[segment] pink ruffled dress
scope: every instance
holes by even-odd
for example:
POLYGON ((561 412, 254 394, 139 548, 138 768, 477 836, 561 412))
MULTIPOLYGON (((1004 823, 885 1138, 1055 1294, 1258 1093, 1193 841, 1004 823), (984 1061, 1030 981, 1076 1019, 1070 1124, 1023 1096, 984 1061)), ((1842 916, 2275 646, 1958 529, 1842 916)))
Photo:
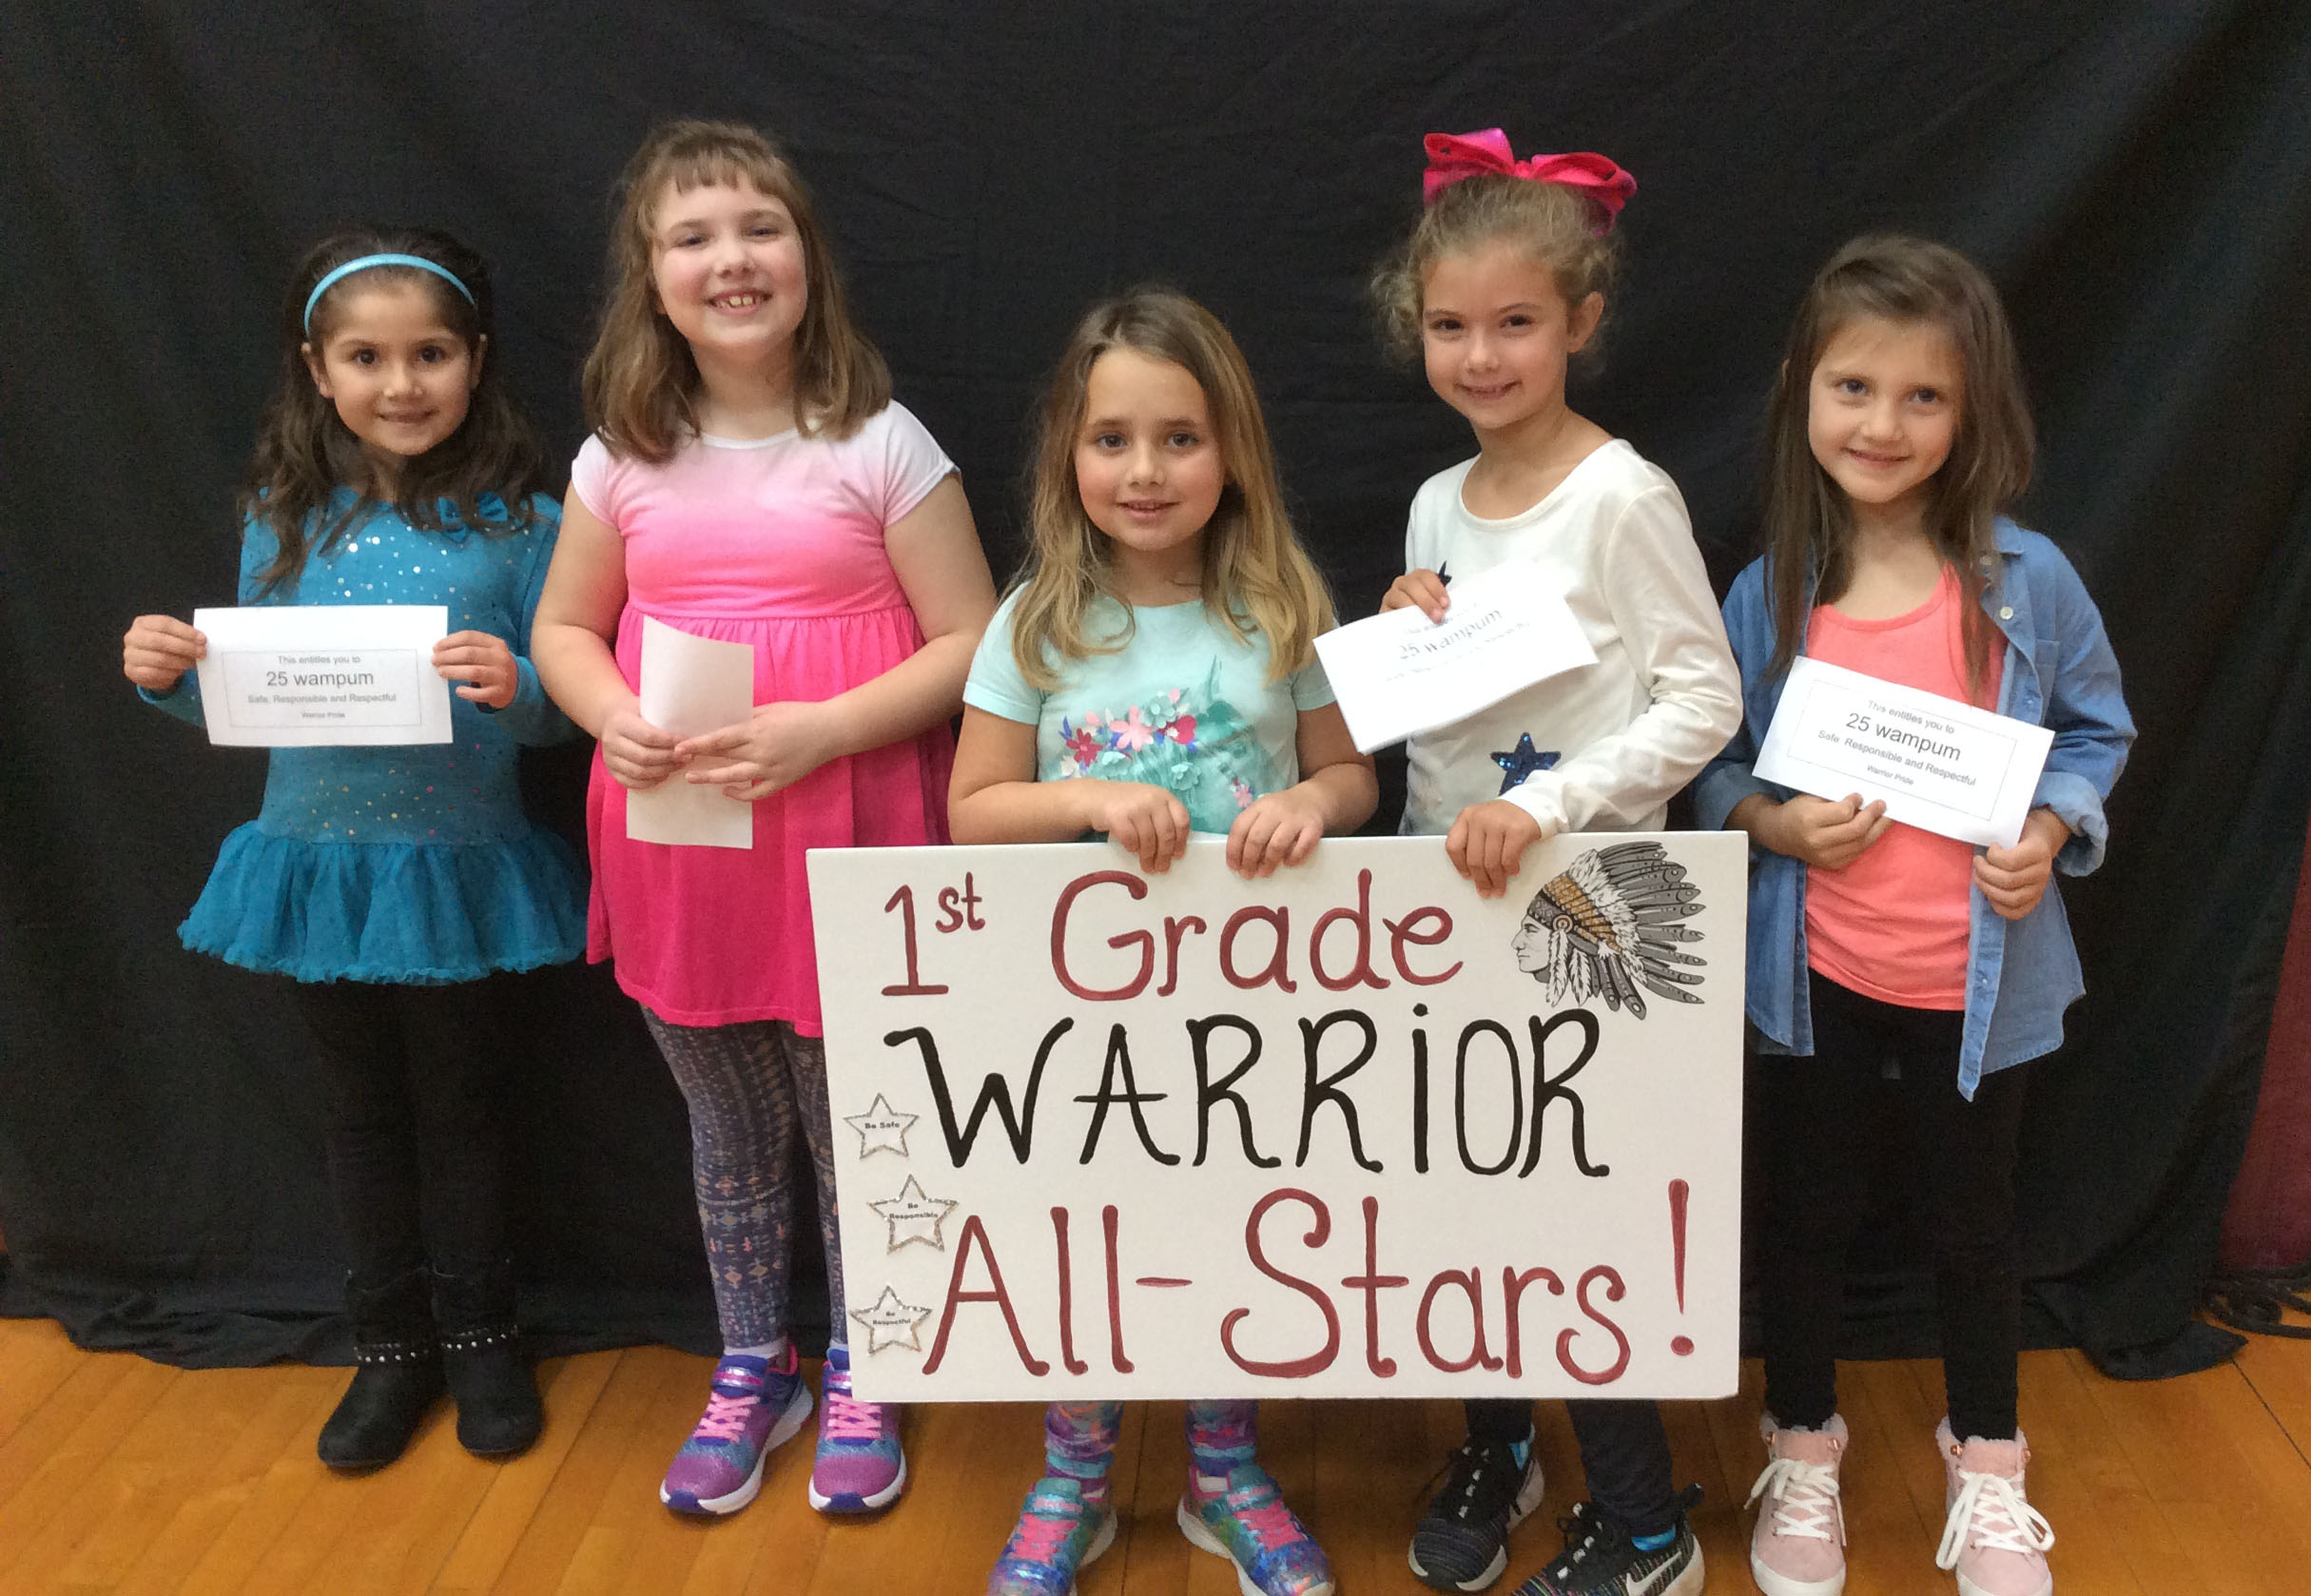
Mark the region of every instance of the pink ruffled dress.
MULTIPOLYGON (((614 653, 629 687, 638 685, 643 618, 755 651, 755 702, 824 700, 878 676, 913 654, 925 641, 885 551, 884 535, 954 469, 916 418, 894 402, 847 439, 808 438, 793 432, 756 441, 695 438, 663 466, 613 457, 597 438, 585 443, 573 468, 573 491, 624 539, 628 598, 614 653)), ((588 831, 593 871, 587 957, 613 961, 620 987, 666 1022, 695 1027, 766 1019, 790 1022, 806 1036, 823 1034, 805 853, 812 847, 942 844, 953 740, 944 725, 904 741, 835 761, 753 806, 753 847, 747 850, 633 842, 626 836, 626 788, 608 774, 597 749, 589 787, 588 831)))

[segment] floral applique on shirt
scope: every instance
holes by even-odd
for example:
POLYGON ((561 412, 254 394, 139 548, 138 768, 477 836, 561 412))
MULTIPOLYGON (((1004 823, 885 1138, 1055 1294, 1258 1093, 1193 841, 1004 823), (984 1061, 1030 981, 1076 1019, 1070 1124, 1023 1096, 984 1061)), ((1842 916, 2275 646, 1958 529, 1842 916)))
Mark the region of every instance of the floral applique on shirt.
POLYGON ((1196 829, 1225 831, 1237 812, 1278 785, 1270 760, 1246 718, 1216 692, 1218 671, 1216 665, 1200 689, 1171 687, 1153 701, 1092 710, 1059 720, 1059 736, 1066 752, 1042 773, 1045 780, 1084 777, 1160 786, 1180 796, 1196 829))

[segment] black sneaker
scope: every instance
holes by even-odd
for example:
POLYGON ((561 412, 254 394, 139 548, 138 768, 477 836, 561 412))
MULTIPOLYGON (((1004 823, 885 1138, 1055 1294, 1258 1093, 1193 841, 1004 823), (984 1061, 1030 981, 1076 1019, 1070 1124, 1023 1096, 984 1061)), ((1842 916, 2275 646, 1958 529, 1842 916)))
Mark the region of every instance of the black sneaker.
POLYGON ((1638 1549, 1626 1526, 1584 1502, 1558 1523, 1565 1537, 1565 1551, 1520 1586, 1515 1596, 1699 1596, 1704 1585, 1702 1554, 1686 1514, 1701 1498, 1697 1485, 1680 1493, 1675 1536, 1667 1545, 1650 1551, 1638 1549))
POLYGON ((1409 1568, 1420 1580, 1436 1589, 1473 1592, 1484 1590, 1500 1578, 1507 1564, 1506 1544, 1510 1530, 1533 1511, 1544 1496, 1544 1478, 1537 1449, 1527 1440, 1525 1460, 1520 1464, 1511 1442, 1466 1440, 1449 1462, 1447 1480, 1417 1525, 1408 1554, 1409 1568))

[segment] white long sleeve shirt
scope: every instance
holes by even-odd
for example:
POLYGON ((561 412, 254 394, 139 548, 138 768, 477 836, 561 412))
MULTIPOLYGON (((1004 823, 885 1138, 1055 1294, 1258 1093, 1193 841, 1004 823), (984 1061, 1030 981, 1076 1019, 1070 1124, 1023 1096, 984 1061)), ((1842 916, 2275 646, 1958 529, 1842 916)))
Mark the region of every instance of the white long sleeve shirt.
POLYGON ((1545 498, 1515 517, 1486 520, 1467 512, 1461 495, 1473 459, 1433 476, 1414 496, 1407 536, 1407 569, 1442 570, 1454 580, 1515 560, 1531 560, 1558 584, 1597 656, 1596 664, 1549 677, 1465 720, 1411 738, 1404 834, 1442 834, 1468 805, 1503 797, 1524 808, 1550 831, 1653 829, 1663 824, 1667 801, 1719 751, 1741 723, 1739 678, 1680 496, 1669 477, 1618 438, 1589 454, 1545 498))

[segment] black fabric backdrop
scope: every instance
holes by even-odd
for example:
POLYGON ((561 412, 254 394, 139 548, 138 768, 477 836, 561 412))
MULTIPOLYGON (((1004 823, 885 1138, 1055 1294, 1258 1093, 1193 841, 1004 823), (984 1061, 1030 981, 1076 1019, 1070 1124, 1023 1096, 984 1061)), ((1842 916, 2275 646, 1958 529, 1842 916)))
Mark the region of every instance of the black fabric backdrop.
MULTIPOLYGON (((648 124, 670 113, 728 114, 770 126, 798 155, 901 393, 958 459, 1000 574, 1012 563, 1025 415, 1070 318, 1100 290, 1156 277, 1203 297, 1235 328, 1259 377, 1300 520, 1350 613, 1369 610, 1396 568, 1411 489, 1469 447, 1459 419, 1377 353, 1361 285, 1417 202, 1421 132, 1505 124, 1521 148, 1602 148, 1641 177, 1604 369, 1575 400, 1677 477, 1720 587, 1748 556, 1758 413, 1796 295, 1832 247, 1866 226, 1921 229, 1972 252, 2008 292, 2045 440, 2027 516, 2068 548, 2105 610, 2144 737, 2113 805, 2110 864, 2068 893, 2091 986, 2064 1052, 2035 1071, 2024 1181, 2040 1329, 2114 1357, 2174 1338, 2193 1309, 2250 1117, 2311 775, 2311 25, 2301 5, 1895 3, 961 6, 943 0, 807 6, 120 5, 22 0, 0 9, 0 538, 6 808, 0 830, 0 1224, 12 1255, 0 1312, 54 1314, 81 1340, 193 1363, 332 1354, 338 1271, 303 1040, 280 985, 183 952, 171 935, 229 827, 256 812, 263 765, 142 709, 118 673, 118 636, 133 613, 229 600, 236 554, 230 501, 275 357, 267 331, 294 255, 331 223, 360 216, 445 224, 498 263, 504 360, 563 454, 580 438, 574 382, 598 295, 609 182, 648 124)), ((603 972, 569 968, 506 983, 522 1030, 523 1240, 534 1318, 552 1346, 710 1338, 679 1098, 603 972)), ((1855 1350, 1927 1350, 1912 1236, 1882 1226, 1850 1314, 1855 1350)), ((584 754, 540 757, 526 774, 544 811, 574 827, 584 754)))

